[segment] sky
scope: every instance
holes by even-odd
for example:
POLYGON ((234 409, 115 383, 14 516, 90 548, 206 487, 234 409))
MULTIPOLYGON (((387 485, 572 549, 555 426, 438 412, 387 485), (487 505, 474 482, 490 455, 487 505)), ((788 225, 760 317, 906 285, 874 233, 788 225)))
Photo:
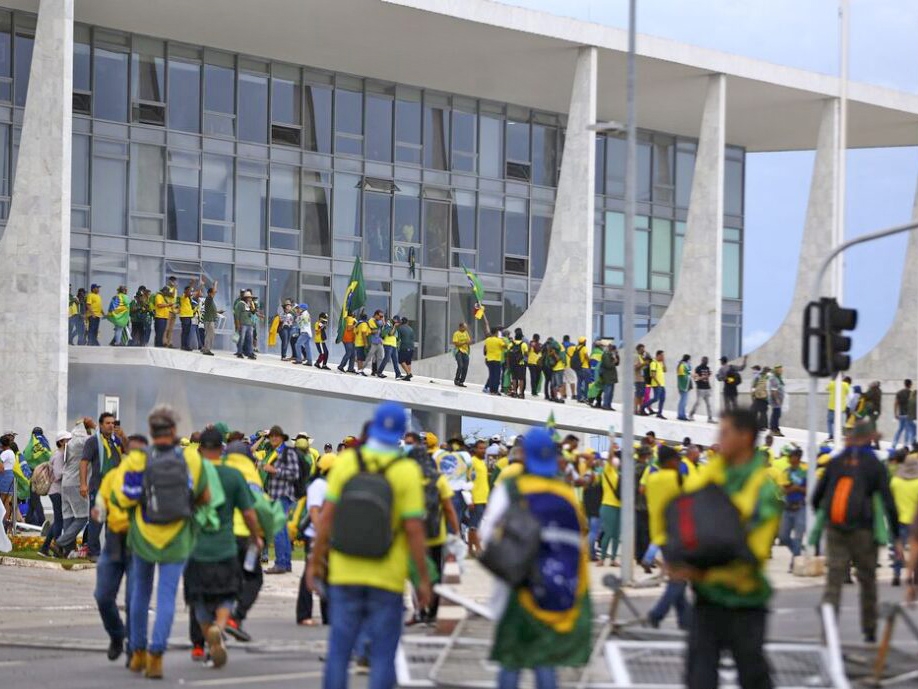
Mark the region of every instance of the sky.
MULTIPOLYGON (((637 32, 828 74, 839 74, 838 0, 638 0, 637 32)), ((744 263, 744 350, 749 351, 766 340, 783 321, 792 298, 814 156, 813 152, 753 153, 747 156, 744 263)), ((851 0, 849 70, 851 79, 911 92, 918 91, 918 3, 913 0, 851 0)), ((851 150, 847 157, 846 237, 909 221, 918 179, 918 148, 851 150)), ((901 235, 848 251, 845 261, 844 305, 859 309, 859 324, 854 337, 854 355, 866 353, 882 338, 892 321, 897 306, 906 239, 901 235)), ((502 0, 511 4, 618 27, 626 27, 628 0, 502 0)))

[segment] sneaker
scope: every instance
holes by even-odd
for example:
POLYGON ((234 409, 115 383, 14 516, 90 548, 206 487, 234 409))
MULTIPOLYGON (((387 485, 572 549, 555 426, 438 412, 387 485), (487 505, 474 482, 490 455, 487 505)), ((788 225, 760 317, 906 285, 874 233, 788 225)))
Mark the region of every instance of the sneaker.
POLYGON ((264 571, 265 574, 273 575, 280 574, 286 574, 291 572, 291 568, 287 568, 281 567, 275 564, 274 566, 264 571))
POLYGON ((240 621, 233 617, 228 620, 225 631, 237 641, 245 643, 251 641, 252 639, 251 635, 246 632, 242 627, 240 621))
POLYGON ((208 630, 206 637, 210 657, 215 668, 219 668, 225 665, 227 661, 227 653, 223 641, 223 637, 220 628, 213 624, 208 630))
POLYGON ((108 660, 114 662, 120 657, 124 649, 124 639, 111 639, 107 652, 108 660))
POLYGON ((205 658, 205 651, 203 646, 195 645, 191 651, 191 660, 194 662, 203 662, 205 658))
POLYGON ((376 373, 376 377, 381 378, 387 378, 387 376, 386 375, 382 373, 378 373, 377 375, 376 373))
POLYGON ((41 557, 45 558, 49 558, 53 557, 49 551, 44 549, 39 549, 36 554, 41 557))
MULTIPOLYGON (((411 381, 413 377, 412 373, 407 375, 402 378, 407 382, 411 381)), ((465 387, 464 384, 463 387, 465 387)))
POLYGON ((214 353, 211 351, 203 351, 201 352, 203 355, 210 356, 214 356, 214 353))

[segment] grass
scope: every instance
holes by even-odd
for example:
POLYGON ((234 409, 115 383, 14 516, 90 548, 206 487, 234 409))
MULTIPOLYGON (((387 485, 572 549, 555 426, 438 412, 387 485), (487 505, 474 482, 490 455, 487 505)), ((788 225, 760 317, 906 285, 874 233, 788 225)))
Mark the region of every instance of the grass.
POLYGON ((11 557, 20 559, 53 563, 58 563, 63 569, 69 569, 75 564, 91 564, 90 560, 84 559, 61 560, 56 558, 46 558, 41 556, 34 550, 26 550, 14 549, 8 553, 0 553, 0 557, 11 557))

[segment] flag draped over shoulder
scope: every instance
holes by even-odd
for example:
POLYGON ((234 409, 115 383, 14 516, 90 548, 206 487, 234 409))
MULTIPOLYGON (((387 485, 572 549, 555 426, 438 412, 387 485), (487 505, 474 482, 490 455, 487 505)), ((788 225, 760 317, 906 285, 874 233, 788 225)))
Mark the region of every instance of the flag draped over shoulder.
POLYGON ((33 470, 40 464, 50 460, 51 454, 47 440, 42 436, 32 435, 28 443, 22 453, 22 457, 29 466, 33 470))
MULTIPOLYGON (((22 458, 20 455, 14 462, 13 469, 13 473, 16 483, 16 497, 20 500, 27 500, 30 494, 30 482, 31 470, 29 470, 27 475, 22 465, 22 458)), ((28 468, 27 463, 25 468, 28 468)))
POLYGON ((345 329, 347 315, 352 312, 364 306, 366 302, 366 293, 361 261, 358 256, 354 262, 349 282, 342 299, 342 309, 339 317, 336 343, 340 343, 345 329))
POLYGON ((127 326, 130 320, 130 315, 129 300, 125 294, 119 293, 112 299, 107 319, 117 327, 123 327, 127 326))
POLYGON ((475 300, 474 315, 475 319, 483 319, 485 312, 483 304, 484 298, 484 289, 480 279, 476 274, 463 266, 469 285, 475 300))

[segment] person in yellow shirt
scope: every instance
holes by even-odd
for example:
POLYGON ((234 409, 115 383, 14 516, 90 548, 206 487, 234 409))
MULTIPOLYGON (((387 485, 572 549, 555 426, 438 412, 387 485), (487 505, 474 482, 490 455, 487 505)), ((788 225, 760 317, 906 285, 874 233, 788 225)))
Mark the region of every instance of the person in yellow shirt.
POLYGON ((175 320, 178 309, 177 277, 170 275, 164 288, 169 306, 168 318, 163 338, 164 346, 168 348, 173 348, 172 341, 175 320))
MULTIPOLYGON (((829 382, 826 388, 827 396, 827 423, 828 439, 834 438, 834 430, 836 407, 836 379, 832 378, 829 382)), ((851 390, 851 378, 846 376, 842 379, 841 386, 841 398, 842 410, 844 410, 851 390)), ((843 416, 842 421, 842 427, 846 420, 843 416)))
POLYGON ((508 348, 506 356, 506 365, 510 372, 511 381, 510 396, 525 399, 526 381, 526 368, 529 351, 528 345, 524 338, 522 328, 516 328, 513 339, 508 348))
POLYGON ((164 286, 154 297, 154 347, 166 347, 166 333, 169 327, 169 321, 172 311, 172 301, 169 292, 168 286, 164 286))
POLYGON ((457 366, 454 382, 457 387, 464 387, 469 365, 471 337, 465 322, 461 322, 452 336, 452 344, 454 349, 457 366))
POLYGON ((619 482, 620 476, 616 465, 620 459, 617 452, 615 458, 611 457, 605 461, 600 478, 602 486, 602 503, 600 509, 600 518, 602 525, 602 534, 597 566, 603 566, 610 541, 612 545, 611 554, 611 566, 618 566, 617 558, 620 538, 620 515, 621 503, 619 482))
POLYGON ((342 687, 347 685, 348 670, 360 629, 367 636, 372 655, 369 686, 390 686, 394 684, 394 662, 402 628, 403 592, 409 572, 409 559, 414 562, 417 575, 416 589, 419 608, 427 608, 431 601, 431 586, 425 558, 425 504, 422 486, 422 473, 418 463, 404 457, 399 444, 407 429, 407 413, 404 407, 394 402, 384 402, 377 407, 367 431, 367 442, 357 450, 346 450, 338 456, 329 474, 327 491, 316 529, 316 537, 307 567, 307 584, 312 591, 320 590, 327 573, 330 629, 325 667, 324 686, 342 687), (384 476, 391 489, 391 544, 381 557, 362 556, 353 550, 362 552, 355 526, 359 517, 355 512, 363 503, 348 495, 348 485, 363 470, 384 476), (336 537, 330 547, 332 531, 336 537))
POLYGON ((93 346, 100 346, 98 337, 99 333, 99 327, 103 313, 102 302, 100 292, 100 285, 93 283, 90 288, 90 292, 86 297, 86 310, 88 327, 87 332, 87 344, 93 346))
POLYGON ((575 387, 572 388, 572 397, 576 398, 578 402, 585 402, 587 399, 587 391, 592 378, 592 371, 590 361, 590 355, 587 345, 587 341, 586 337, 580 337, 576 345, 571 344, 567 348, 568 360, 568 366, 575 376, 576 380, 575 387))
POLYGON ((367 377, 364 369, 367 356, 370 335, 374 327, 370 324, 372 323, 365 313, 360 313, 355 330, 355 337, 354 341, 355 349, 355 355, 357 366, 357 372, 362 376, 367 377))
POLYGON ((196 290, 196 280, 192 280, 184 289, 179 301, 178 312, 181 328, 181 337, 180 344, 183 351, 193 351, 192 322, 197 305, 197 301, 201 295, 200 290, 196 290))
POLYGON ((491 329, 490 335, 484 342, 484 353, 489 375, 486 390, 494 395, 501 395, 500 391, 502 372, 502 364, 505 353, 507 349, 507 342, 501 336, 499 328, 496 327, 491 329))
MULTIPOLYGON (((890 490, 893 496, 897 509, 899 538, 904 542, 908 539, 910 528, 913 523, 918 512, 918 454, 912 453, 907 456, 890 482, 890 490)), ((901 572, 905 564, 903 560, 895 559, 893 566, 894 571, 893 586, 901 586, 901 572)))
POLYGON ((646 415, 652 412, 652 408, 656 403, 657 407, 656 417, 664 420, 663 409, 666 396, 665 378, 666 368, 664 350, 658 350, 654 358, 649 364, 650 374, 650 378, 649 387, 651 388, 652 396, 648 402, 642 406, 642 412, 646 415))
POLYGON ((469 511, 469 522, 468 541, 470 553, 474 556, 480 554, 481 548, 478 533, 478 529, 490 495, 489 474, 486 458, 487 444, 485 440, 478 440, 473 447, 471 461, 470 476, 472 483, 471 493, 472 501, 469 511))
POLYGON ((328 316, 325 312, 321 312, 318 317, 313 326, 314 335, 313 339, 316 346, 318 356, 316 362, 316 368, 330 370, 327 364, 329 352, 328 347, 326 342, 327 338, 328 316))

